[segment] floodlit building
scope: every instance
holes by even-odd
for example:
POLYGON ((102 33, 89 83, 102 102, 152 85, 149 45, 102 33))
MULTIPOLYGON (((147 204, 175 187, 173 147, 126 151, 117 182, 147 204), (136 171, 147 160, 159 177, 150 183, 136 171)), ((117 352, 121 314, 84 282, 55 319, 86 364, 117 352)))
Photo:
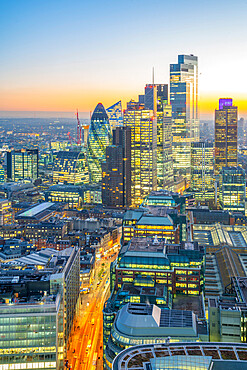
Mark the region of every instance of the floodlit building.
POLYGON ((173 166, 172 143, 172 107, 169 105, 162 104, 162 110, 157 110, 157 189, 172 189, 174 180, 173 171, 173 166))
POLYGON ((238 165, 237 152, 237 146, 238 132, 237 128, 238 118, 238 108, 232 105, 232 99, 219 99, 219 109, 215 111, 215 176, 219 176, 222 167, 232 167, 238 165))
POLYGON ((69 209, 70 208, 80 208, 83 203, 83 188, 79 186, 69 185, 54 185, 49 188, 49 189, 45 191, 45 198, 47 202, 62 202, 67 204, 69 209))
POLYGON ((214 147, 213 143, 201 142, 192 142, 191 145, 191 184, 190 188, 195 195, 195 200, 203 201, 212 199, 213 201, 215 195, 214 188, 214 147))
POLYGON ((3 226, 9 224, 13 224, 15 220, 15 214, 13 209, 12 208, 12 203, 10 200, 4 199, 0 199, 0 226, 3 226))
POLYGON ((88 163, 90 174, 91 181, 96 183, 101 182, 102 178, 102 162, 105 161, 106 147, 112 143, 112 138, 110 125, 108 116, 104 107, 100 102, 96 107, 94 111, 91 119, 91 123, 89 128, 88 143, 88 163))
POLYGON ((245 172, 243 168, 239 167, 222 167, 219 177, 219 197, 220 207, 224 210, 228 210, 232 212, 236 211, 237 212, 241 212, 245 215, 245 209, 246 187, 245 172))
POLYGON ((0 365, 2 369, 49 369, 60 370, 64 369, 64 360, 66 356, 68 340, 77 308, 79 295, 80 263, 79 250, 75 248, 69 248, 60 252, 49 248, 39 252, 33 253, 27 256, 21 257, 2 265, 5 271, 0 273, 0 298, 1 302, 0 309, 0 365), (23 274, 16 274, 21 269, 23 274))
POLYGON ((67 185, 72 185, 89 184, 89 173, 87 160, 85 152, 81 151, 59 151, 54 158, 53 171, 53 183, 61 183, 67 185))
POLYGON ((178 55, 178 64, 170 64, 170 103, 172 107, 173 131, 173 164, 175 175, 182 174, 190 182, 190 143, 199 140, 199 128, 198 105, 198 58, 193 55, 178 55))
POLYGON ((34 180, 38 178, 39 174, 38 165, 38 149, 14 149, 16 150, 11 150, 7 152, 7 179, 14 181, 18 181, 28 179, 34 180))
POLYGON ((172 294, 199 295, 204 288, 204 274, 205 252, 204 247, 199 246, 198 243, 188 242, 177 244, 168 244, 155 238, 153 239, 149 237, 146 238, 134 237, 127 246, 123 246, 120 251, 118 258, 111 267, 111 287, 119 290, 124 282, 134 283, 135 279, 140 278, 144 281, 149 275, 152 279, 151 286, 155 283, 164 284, 172 294))
POLYGON ((129 108, 124 111, 124 125, 131 128, 131 206, 138 206, 147 195, 153 190, 157 190, 157 120, 153 112, 154 111, 141 109, 129 108))

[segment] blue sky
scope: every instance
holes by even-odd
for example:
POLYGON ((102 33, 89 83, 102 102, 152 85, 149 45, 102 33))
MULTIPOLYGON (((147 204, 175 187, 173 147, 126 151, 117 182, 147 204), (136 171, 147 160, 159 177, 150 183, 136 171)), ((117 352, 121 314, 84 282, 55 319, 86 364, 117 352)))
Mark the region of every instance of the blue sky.
POLYGON ((81 111, 93 110, 99 100, 108 105, 121 98, 125 101, 136 97, 142 91, 145 84, 151 82, 151 70, 154 65, 156 83, 169 83, 169 63, 176 63, 178 54, 194 54, 198 56, 200 76, 199 85, 201 102, 205 112, 211 109, 210 101, 214 102, 219 95, 231 96, 239 102, 247 100, 246 92, 247 76, 246 72, 247 54, 246 42, 247 34, 246 18, 247 10, 247 1, 168 1, 164 0, 142 1, 93 1, 21 0, 17 1, 0 1, 0 47, 1 53, 0 86, 0 110, 59 110, 72 111, 78 106, 81 111))

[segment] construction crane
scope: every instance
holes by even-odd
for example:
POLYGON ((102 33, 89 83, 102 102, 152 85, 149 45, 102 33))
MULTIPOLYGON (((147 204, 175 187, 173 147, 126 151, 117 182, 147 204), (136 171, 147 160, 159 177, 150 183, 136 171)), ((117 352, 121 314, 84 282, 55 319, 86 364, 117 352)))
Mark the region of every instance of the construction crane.
POLYGON ((78 112, 78 108, 77 110, 77 114, 76 112, 77 120, 77 145, 81 145, 81 136, 82 130, 80 122, 78 112))
POLYGON ((77 121, 77 134, 76 139, 71 136, 69 131, 67 134, 68 135, 71 145, 73 141, 75 143, 79 146, 83 145, 82 144, 82 129, 83 131, 84 144, 86 144, 87 140, 87 136, 89 128, 89 125, 85 124, 81 124, 79 119, 78 108, 76 113, 77 121))

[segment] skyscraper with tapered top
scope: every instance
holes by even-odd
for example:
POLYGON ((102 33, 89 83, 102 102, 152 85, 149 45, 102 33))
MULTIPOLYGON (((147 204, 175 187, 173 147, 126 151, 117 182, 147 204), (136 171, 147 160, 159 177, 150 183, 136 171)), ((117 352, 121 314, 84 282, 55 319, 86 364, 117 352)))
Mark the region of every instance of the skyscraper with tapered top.
POLYGON ((198 57, 191 54, 192 55, 178 55, 178 64, 170 64, 170 103, 172 107, 173 131, 173 164, 175 175, 183 175, 190 183, 190 163, 191 165, 190 150, 191 142, 199 141, 199 128, 198 105, 198 57))
POLYGON ((219 176, 220 172, 223 167, 236 167, 238 163, 237 156, 237 147, 238 131, 237 127, 238 117, 238 108, 234 106, 231 98, 224 98, 219 100, 219 109, 215 109, 215 176, 219 176))
POLYGON ((106 146, 111 145, 112 141, 112 137, 110 127, 108 116, 104 107, 100 102, 96 107, 93 113, 89 130, 88 141, 88 165, 90 173, 91 182, 99 183, 102 179, 102 162, 105 161, 106 146))

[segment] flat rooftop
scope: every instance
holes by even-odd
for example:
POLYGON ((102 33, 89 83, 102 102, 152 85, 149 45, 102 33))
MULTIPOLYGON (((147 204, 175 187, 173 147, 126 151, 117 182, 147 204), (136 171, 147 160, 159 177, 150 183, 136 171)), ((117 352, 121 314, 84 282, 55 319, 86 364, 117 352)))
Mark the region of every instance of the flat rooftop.
POLYGON ((29 209, 23 212, 18 215, 18 218, 31 218, 36 216, 40 213, 48 209, 56 203, 48 202, 44 202, 29 209))
POLYGON ((204 318, 205 314, 204 313, 204 307, 203 303, 202 296, 191 296, 181 295, 177 295, 177 296, 173 298, 173 309, 192 311, 200 318, 204 318))
POLYGON ((142 216, 138 222, 137 220, 137 225, 141 225, 158 226, 173 226, 173 222, 170 216, 160 216, 148 215, 144 215, 146 216, 142 216))
POLYGON ((163 252, 165 246, 165 242, 160 240, 156 238, 146 237, 148 238, 134 237, 133 237, 129 243, 128 252, 135 251, 140 251, 155 252, 160 251, 158 252, 163 252))
MULTIPOLYGON (((247 345, 239 343, 197 342, 182 342, 166 344, 164 339, 163 343, 152 344, 148 345, 140 345, 131 347, 121 352, 114 360, 112 368, 114 370, 125 370, 129 369, 144 370, 155 370, 157 369, 150 364, 156 359, 158 359, 177 356, 184 357, 185 361, 184 366, 186 363, 186 359, 190 356, 198 356, 198 367, 200 363, 200 359, 210 356, 212 359, 208 368, 208 369, 217 370, 230 370, 234 369, 243 370, 247 370, 247 345)), ((176 369, 184 369, 181 363, 181 367, 176 367, 176 369)))

